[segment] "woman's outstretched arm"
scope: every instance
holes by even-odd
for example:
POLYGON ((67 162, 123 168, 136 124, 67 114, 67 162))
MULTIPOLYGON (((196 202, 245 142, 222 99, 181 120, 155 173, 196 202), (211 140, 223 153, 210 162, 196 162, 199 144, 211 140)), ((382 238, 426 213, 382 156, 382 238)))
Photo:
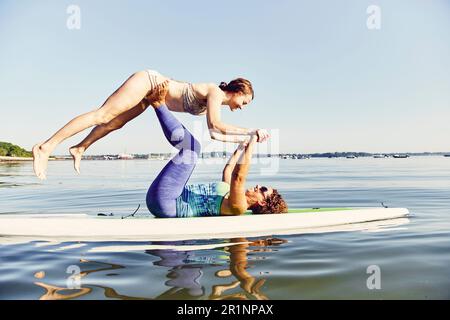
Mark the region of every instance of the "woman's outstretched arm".
POLYGON ((242 153, 245 149, 245 145, 249 142, 245 141, 240 144, 239 145, 233 154, 228 161, 223 170, 222 179, 222 181, 227 183, 229 184, 231 183, 231 179, 232 173, 242 153))
POLYGON ((244 151, 239 158, 232 172, 231 176, 230 191, 230 195, 228 199, 228 203, 230 212, 237 215, 242 214, 246 211, 248 206, 245 194, 245 184, 247 176, 249 170, 252 157, 254 144, 256 143, 257 139, 256 135, 253 135, 246 147, 244 151))
POLYGON ((208 91, 207 98, 207 111, 206 115, 207 119, 207 123, 211 138, 215 140, 227 142, 242 142, 249 138, 252 135, 258 133, 260 137, 259 142, 266 140, 269 136, 266 130, 262 129, 244 128, 228 124, 222 122, 221 117, 221 107, 223 96, 223 92, 219 89, 217 87, 211 86, 208 91), (228 137, 230 136, 245 136, 243 137, 228 137))

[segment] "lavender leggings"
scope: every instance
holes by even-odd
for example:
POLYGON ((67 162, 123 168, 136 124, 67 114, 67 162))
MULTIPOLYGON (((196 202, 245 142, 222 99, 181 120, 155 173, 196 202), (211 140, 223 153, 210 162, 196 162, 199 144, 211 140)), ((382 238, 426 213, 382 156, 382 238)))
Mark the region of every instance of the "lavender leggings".
POLYGON ((146 198, 146 203, 150 212, 156 216, 165 218, 176 217, 176 200, 181 194, 195 167, 201 148, 200 144, 169 110, 166 105, 162 105, 155 110, 165 136, 171 145, 179 150, 178 154, 169 161, 149 187, 146 198))

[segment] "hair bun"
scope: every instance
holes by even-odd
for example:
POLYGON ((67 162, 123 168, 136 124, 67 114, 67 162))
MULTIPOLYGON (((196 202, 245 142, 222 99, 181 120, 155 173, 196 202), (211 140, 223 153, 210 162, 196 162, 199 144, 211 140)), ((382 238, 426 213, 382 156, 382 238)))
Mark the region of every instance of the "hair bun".
POLYGON ((222 90, 226 88, 228 85, 226 82, 221 82, 219 86, 222 90))

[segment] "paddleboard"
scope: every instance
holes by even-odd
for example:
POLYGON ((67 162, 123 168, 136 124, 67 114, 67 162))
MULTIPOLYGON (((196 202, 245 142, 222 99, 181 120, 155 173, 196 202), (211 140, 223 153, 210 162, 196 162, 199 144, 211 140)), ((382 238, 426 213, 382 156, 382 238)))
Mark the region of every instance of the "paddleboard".
POLYGON ((8 238, 15 237, 26 238, 31 240, 58 241, 131 241, 141 240, 152 241, 202 239, 218 239, 238 237, 252 237, 268 235, 284 235, 295 234, 323 228, 330 229, 330 227, 407 217, 410 212, 406 208, 302 208, 300 209, 290 209, 288 214, 278 214, 256 215, 249 213, 239 216, 228 216, 185 218, 168 218, 164 219, 149 217, 136 217, 104 216, 81 214, 50 214, 42 215, 0 214, 0 237, 8 238))

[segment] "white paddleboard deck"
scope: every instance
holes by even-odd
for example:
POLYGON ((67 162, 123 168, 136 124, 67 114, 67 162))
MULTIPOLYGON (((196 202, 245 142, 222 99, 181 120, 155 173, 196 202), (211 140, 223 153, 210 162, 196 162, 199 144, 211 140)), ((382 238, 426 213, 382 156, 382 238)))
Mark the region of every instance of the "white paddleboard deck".
POLYGON ((74 214, 54 215, 56 214, 38 215, 0 214, 0 237, 8 238, 15 237, 32 240, 83 241, 134 241, 138 240, 153 241, 199 239, 218 239, 238 237, 252 237, 268 235, 283 235, 309 233, 313 230, 320 232, 321 229, 331 231, 334 227, 408 217, 409 212, 406 208, 324 208, 319 210, 309 209, 291 209, 289 214, 280 214, 229 216, 190 218, 169 218, 165 219, 149 218, 131 218, 122 219, 115 217, 74 214))

